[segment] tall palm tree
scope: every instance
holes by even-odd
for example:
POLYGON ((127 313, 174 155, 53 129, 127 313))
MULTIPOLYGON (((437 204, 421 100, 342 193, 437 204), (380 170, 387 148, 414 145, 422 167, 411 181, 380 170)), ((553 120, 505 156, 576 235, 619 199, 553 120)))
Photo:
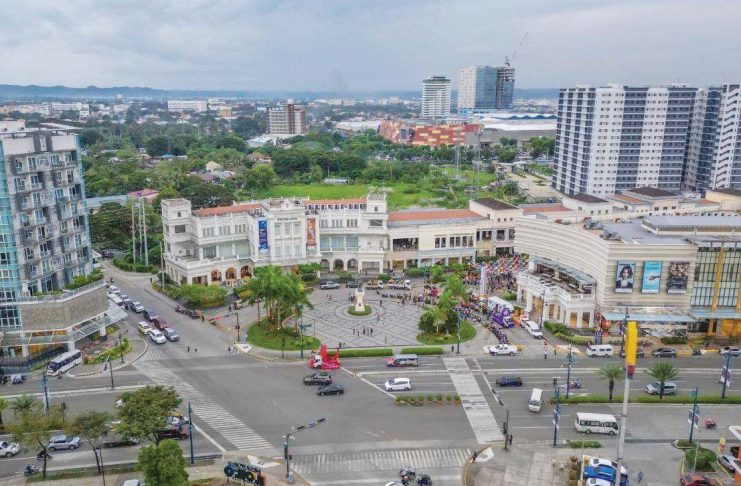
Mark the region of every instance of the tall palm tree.
POLYGON ((678 370, 671 364, 663 360, 652 365, 644 371, 659 382, 660 387, 659 394, 660 400, 663 400, 664 390, 666 382, 675 378, 678 376, 678 370))
POLYGON ((31 395, 23 394, 15 399, 13 403, 14 414, 22 414, 30 411, 38 404, 37 399, 31 395))
POLYGON ((290 274, 284 274, 280 282, 280 293, 282 296, 280 300, 281 308, 281 315, 294 315, 297 317, 296 322, 296 329, 298 326, 298 321, 302 314, 304 308, 313 309, 313 306, 309 300, 308 293, 299 276, 290 274))
POLYGON ((451 298, 456 301, 463 299, 467 296, 467 290, 464 284, 461 280, 457 275, 453 274, 453 275, 448 276, 442 286, 451 298))
POLYGON ((608 380, 609 397, 608 401, 612 401, 613 397, 613 393, 615 381, 623 378, 624 372, 623 367, 616 363, 609 363, 604 366, 598 370, 600 380, 608 380))

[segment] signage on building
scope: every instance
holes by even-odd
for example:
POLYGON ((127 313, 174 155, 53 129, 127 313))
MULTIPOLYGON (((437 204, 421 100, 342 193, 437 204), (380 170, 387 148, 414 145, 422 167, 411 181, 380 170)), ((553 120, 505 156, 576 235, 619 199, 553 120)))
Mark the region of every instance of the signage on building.
POLYGON ((631 293, 633 290, 635 270, 635 261, 618 261, 617 263, 615 287, 614 291, 617 293, 631 293))
POLYGON ((306 245, 308 250, 312 250, 316 249, 317 242, 316 235, 316 218, 307 218, 307 241, 306 245))
POLYGON ((667 283, 667 293, 686 293, 687 291, 689 269, 690 267, 690 262, 682 261, 672 261, 669 265, 669 269, 667 283))
POLYGON ((645 261, 643 265, 643 272, 641 292, 644 293, 658 293, 660 288, 662 265, 662 261, 645 261))
POLYGON ((266 251, 269 249, 268 236, 268 221, 265 219, 260 219, 258 222, 258 228, 259 250, 262 251, 266 251))

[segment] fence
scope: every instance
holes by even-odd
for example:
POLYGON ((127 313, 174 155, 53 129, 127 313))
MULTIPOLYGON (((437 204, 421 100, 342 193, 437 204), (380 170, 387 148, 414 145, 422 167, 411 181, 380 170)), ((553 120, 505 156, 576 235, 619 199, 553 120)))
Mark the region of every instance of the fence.
POLYGON ((44 351, 33 353, 26 357, 20 356, 10 357, 12 356, 4 356, 0 357, 0 368, 6 373, 28 371, 40 363, 48 361, 55 356, 62 353, 67 350, 65 346, 56 346, 51 348, 46 348, 44 351))

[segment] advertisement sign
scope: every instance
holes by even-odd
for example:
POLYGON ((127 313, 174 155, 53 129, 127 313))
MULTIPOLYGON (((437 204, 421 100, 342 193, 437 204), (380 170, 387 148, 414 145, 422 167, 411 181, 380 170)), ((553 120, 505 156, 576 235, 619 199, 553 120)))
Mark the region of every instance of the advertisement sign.
POLYGON ((690 267, 690 262, 682 261, 671 261, 669 269, 667 283, 667 293, 686 293, 687 291, 689 269, 690 267))
POLYGON ((641 293, 658 293, 660 287, 662 267, 662 262, 658 261, 645 261, 643 265, 643 272, 641 293))
POLYGON ((618 261, 617 264, 616 274, 615 291, 617 293, 632 293, 634 283, 635 265, 636 265, 635 261, 618 261))
POLYGON ((268 221, 265 219, 260 219, 258 222, 259 247, 259 250, 264 251, 269 250, 268 235, 268 221))
POLYGON ((312 250, 316 248, 317 243, 316 232, 316 218, 307 218, 307 242, 306 244, 308 249, 312 250))

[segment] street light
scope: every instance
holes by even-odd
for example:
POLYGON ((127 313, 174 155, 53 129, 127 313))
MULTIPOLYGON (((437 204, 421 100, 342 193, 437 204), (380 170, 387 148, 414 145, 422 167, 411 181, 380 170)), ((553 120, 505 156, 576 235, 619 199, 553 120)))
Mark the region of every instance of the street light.
POLYGON ((569 392, 571 387, 570 374, 573 361, 573 354, 572 352, 573 348, 571 344, 569 346, 569 351, 567 357, 567 371, 566 394, 566 398, 569 399, 569 392))
POLYGON ((628 319, 630 318, 628 310, 626 306, 625 314, 624 318, 621 324, 621 346, 620 354, 622 357, 623 351, 624 353, 625 339, 625 331, 626 333, 628 319))
POLYGON ((504 406, 506 413, 505 421, 502 428, 504 436, 505 441, 504 442, 504 449, 508 451, 508 441, 509 419, 509 409, 506 405, 502 399, 500 394, 497 391, 493 390, 492 391, 499 405, 504 406))
POLYGON ((316 420, 304 425, 298 426, 292 428, 292 432, 285 435, 284 448, 284 457, 286 461, 286 474, 285 476, 289 483, 292 483, 292 477, 290 473, 290 461, 292 457, 289 452, 289 440, 294 439, 293 434, 313 428, 325 422, 326 422, 326 418, 320 418, 316 420))
POLYGON ((730 368, 730 364, 731 354, 729 350, 725 356, 725 365, 722 370, 721 375, 721 379, 723 387, 722 388, 722 393, 721 398, 724 399, 726 395, 726 389, 729 382, 730 376, 731 375, 730 368))
POLYGON ((99 444, 96 448, 98 451, 100 459, 101 467, 102 480, 103 486, 107 485, 106 484, 105 475, 104 467, 105 468, 103 460, 102 448, 99 444))
POLYGON ((541 293, 541 304, 540 323, 540 327, 542 330, 544 320, 545 308, 545 289, 543 289, 541 293))
POLYGON ((557 447, 557 438, 559 426, 560 416, 560 393, 558 387, 558 378, 554 376, 553 380, 554 392, 555 390, 556 407, 554 411, 554 415, 553 422, 554 426, 553 441, 553 447, 557 447))
POLYGON ((192 411, 191 404, 192 403, 188 402, 188 417, 189 425, 190 459, 190 463, 192 467, 195 464, 194 455, 193 432, 192 411))
POLYGON ((109 355, 107 362, 109 369, 110 374, 111 388, 112 390, 115 389, 113 373, 113 368, 111 358, 109 355))

